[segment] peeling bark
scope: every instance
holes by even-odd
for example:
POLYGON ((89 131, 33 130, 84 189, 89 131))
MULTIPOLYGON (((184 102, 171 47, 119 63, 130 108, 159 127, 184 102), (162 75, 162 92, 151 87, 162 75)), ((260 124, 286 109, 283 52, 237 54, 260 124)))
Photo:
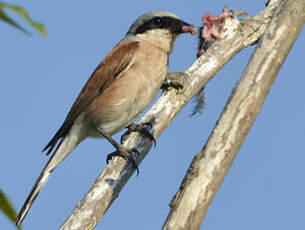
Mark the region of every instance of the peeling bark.
MULTIPOLYGON (((164 91, 158 100, 139 122, 149 122, 153 124, 151 131, 156 140, 184 106, 232 57, 244 48, 257 42, 266 29, 280 0, 274 0, 269 3, 267 8, 253 17, 248 17, 239 22, 236 18, 227 19, 224 24, 225 31, 217 41, 209 48, 205 54, 198 59, 183 73, 177 73, 184 76, 183 90, 168 89, 164 91)), ((91 188, 59 229, 93 229, 98 223, 134 172, 132 166, 120 158, 115 158, 110 163, 96 180, 91 188)), ((223 176, 229 168, 231 160, 225 158, 221 160, 226 167, 215 168, 207 167, 207 169, 212 170, 214 175, 218 175, 204 192, 206 194, 202 202, 198 203, 202 210, 207 209, 208 205, 211 201, 221 181, 223 176)), ((139 155, 134 157, 139 165, 143 159, 147 154, 152 146, 151 142, 140 135, 136 133, 132 133, 126 141, 123 146, 130 149, 135 148, 139 151, 139 155)), ((208 153, 203 151, 195 158, 193 162, 200 161, 208 156, 214 159, 220 159, 219 149, 225 149, 224 154, 227 155, 232 151, 238 151, 239 147, 232 144, 230 149, 225 144, 229 139, 230 129, 218 137, 222 142, 224 146, 218 145, 210 146, 214 150, 208 153)), ((200 166, 193 163, 184 181, 189 181, 188 178, 197 178, 201 173, 200 166)), ((178 202, 182 196, 178 195, 172 205, 172 211, 176 212, 179 206, 178 202)), ((246 123, 254 119, 255 114, 240 119, 237 123, 246 123)), ((184 182, 181 186, 191 191, 189 185, 184 182)), ((194 209, 191 216, 196 216, 197 209, 194 209)), ((239 132, 240 138, 248 132, 239 132)), ((167 223, 163 229, 180 229, 178 228, 167 228, 167 223)), ((195 220, 191 218, 186 220, 190 223, 195 220)), ((204 212, 202 220, 206 211, 201 211, 197 213, 204 212)), ((180 228, 183 229, 197 229, 195 228, 180 228)), ((185 193, 181 190, 178 194, 185 193)), ((197 186, 204 186, 198 183, 197 186)), ((214 130, 212 135, 217 131, 214 130)))
MULTIPOLYGON (((214 128, 207 142, 201 151, 195 156, 178 192, 177 192, 170 205, 171 209, 162 230, 200 229, 209 207, 215 195, 230 167, 248 132, 253 124, 282 65, 289 52, 290 49, 301 30, 305 21, 305 1, 301 0, 282 0, 278 5, 271 22, 258 44, 244 73, 231 95, 222 114, 214 128)), ((269 6, 277 2, 271 0, 269 6)))

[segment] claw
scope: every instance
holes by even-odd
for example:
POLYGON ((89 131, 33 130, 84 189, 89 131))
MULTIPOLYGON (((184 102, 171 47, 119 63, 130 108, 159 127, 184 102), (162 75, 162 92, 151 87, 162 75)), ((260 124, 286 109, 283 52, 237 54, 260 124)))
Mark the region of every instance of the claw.
POLYGON ((136 124, 132 124, 127 127, 127 132, 122 135, 121 140, 121 145, 124 142, 128 135, 132 132, 139 132, 145 136, 153 142, 154 146, 156 146, 156 141, 153 135, 149 132, 145 126, 150 126, 149 129, 153 128, 152 127, 152 124, 150 122, 146 122, 144 123, 136 124))
POLYGON ((111 159, 115 156, 118 156, 123 158, 132 164, 133 168, 136 169, 137 173, 137 177, 139 173, 138 165, 132 156, 132 152, 136 152, 134 153, 138 154, 138 152, 136 149, 130 150, 128 150, 124 148, 120 145, 110 136, 100 127, 97 127, 97 131, 109 141, 109 142, 118 150, 114 152, 107 155, 106 161, 107 165, 111 159))
POLYGON ((128 162, 132 164, 132 166, 136 171, 137 172, 136 175, 137 176, 139 175, 139 171, 137 163, 133 157, 133 153, 139 154, 139 153, 136 148, 131 150, 123 149, 121 146, 121 149, 111 153, 107 155, 106 161, 107 165, 113 158, 113 157, 118 156, 116 157, 121 157, 127 161, 128 162))

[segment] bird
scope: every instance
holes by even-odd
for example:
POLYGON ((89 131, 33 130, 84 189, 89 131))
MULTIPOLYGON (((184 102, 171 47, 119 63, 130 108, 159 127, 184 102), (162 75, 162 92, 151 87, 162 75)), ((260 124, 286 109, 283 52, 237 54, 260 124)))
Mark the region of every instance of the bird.
MULTIPOLYGON (((175 41, 180 34, 185 33, 189 33, 193 35, 197 33, 196 27, 182 20, 174 13, 163 11, 151 11, 141 16, 132 24, 124 38, 110 51, 94 71, 79 94, 71 108, 63 123, 50 141, 43 150, 48 156, 51 152, 53 154, 42 171, 24 203, 16 219, 16 225, 20 226, 37 196, 47 181, 55 167, 59 165, 81 141, 88 137, 95 137, 106 138, 117 150, 116 155, 129 160, 128 151, 115 141, 111 136, 132 124, 137 118, 153 100, 161 87, 167 73, 169 61, 169 56, 173 49, 175 41)), ((131 163, 136 164, 132 160, 131 163)))

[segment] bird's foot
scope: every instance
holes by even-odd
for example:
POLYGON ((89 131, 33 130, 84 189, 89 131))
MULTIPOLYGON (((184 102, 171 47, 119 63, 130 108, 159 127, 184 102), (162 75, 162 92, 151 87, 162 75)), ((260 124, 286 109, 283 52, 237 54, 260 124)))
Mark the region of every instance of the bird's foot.
POLYGON ((152 128, 152 124, 149 122, 144 122, 146 123, 132 124, 128 126, 127 127, 128 131, 124 133, 121 138, 121 144, 127 139, 128 135, 132 132, 138 132, 145 136, 153 142, 154 146, 156 146, 156 141, 154 137, 154 136, 147 130, 152 128))
POLYGON ((133 168, 137 171, 137 176, 139 173, 139 171, 137 163, 133 157, 133 154, 138 154, 139 152, 135 149, 129 150, 124 148, 120 145, 109 135, 104 131, 102 127, 96 127, 97 131, 103 136, 114 146, 117 151, 114 152, 107 155, 106 161, 107 165, 111 159, 115 156, 117 156, 121 157, 127 161, 127 162, 131 163, 133 168))
POLYGON ((122 146, 118 146, 120 147, 117 147, 117 151, 111 153, 107 155, 106 163, 108 164, 113 158, 114 157, 120 157, 124 159, 128 162, 132 164, 132 166, 136 171, 137 172, 136 176, 140 175, 139 174, 139 172, 138 165, 133 156, 135 154, 139 155, 138 154, 140 153, 136 150, 138 149, 133 149, 129 150, 122 147, 122 146))

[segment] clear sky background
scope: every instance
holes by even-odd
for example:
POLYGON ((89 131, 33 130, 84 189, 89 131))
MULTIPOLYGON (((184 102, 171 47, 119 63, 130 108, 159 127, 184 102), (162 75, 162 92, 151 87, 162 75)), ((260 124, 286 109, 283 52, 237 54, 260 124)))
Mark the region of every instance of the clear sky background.
MULTIPOLYGON (((96 1, 42 1, 24 0, 7 2, 19 4, 27 8, 34 19, 45 24, 48 35, 46 39, 36 34, 28 36, 5 24, 0 22, 0 39, 1 43, 0 62, 0 73, 1 77, 0 92, 1 109, 0 118, 0 160, 0 186, 9 196, 18 211, 48 159, 41 151, 60 126, 75 99, 92 72, 103 58, 125 34, 133 21, 142 14, 152 10, 166 10, 174 12, 184 20, 197 26, 201 26, 201 16, 207 12, 219 14, 225 4, 230 8, 246 10, 252 16, 264 8, 265 1, 224 0, 204 1, 163 1, 159 0, 149 1, 96 1)), ((305 186, 304 182, 305 166, 305 156, 304 145, 305 141, 304 67, 305 35, 303 31, 295 43, 278 76, 256 121, 215 198, 204 223, 202 229, 216 230, 221 229, 249 230, 260 229, 304 229, 305 186)), ((189 103, 180 113, 157 141, 157 147, 151 150, 140 166, 140 176, 132 177, 96 229, 140 229, 151 230, 160 229, 169 211, 169 203, 177 190, 194 155, 202 148, 218 118, 234 86, 241 75, 255 47, 249 47, 241 52, 221 70, 207 86, 207 105, 201 115, 190 117, 195 102, 189 103)), ((105 165, 106 155, 113 151, 113 147, 104 139, 87 139, 56 169, 34 204, 23 224, 23 230, 57 229, 66 218, 89 188, 105 165)), ((183 71, 195 60, 197 43, 196 38, 189 35, 182 35, 178 40, 170 60, 170 71, 183 71)), ((0 230, 14 229, 12 224, 0 213, 0 230)), ((18 20, 21 24, 30 29, 22 20, 18 20)), ((119 140, 120 134, 113 137, 119 140)))

